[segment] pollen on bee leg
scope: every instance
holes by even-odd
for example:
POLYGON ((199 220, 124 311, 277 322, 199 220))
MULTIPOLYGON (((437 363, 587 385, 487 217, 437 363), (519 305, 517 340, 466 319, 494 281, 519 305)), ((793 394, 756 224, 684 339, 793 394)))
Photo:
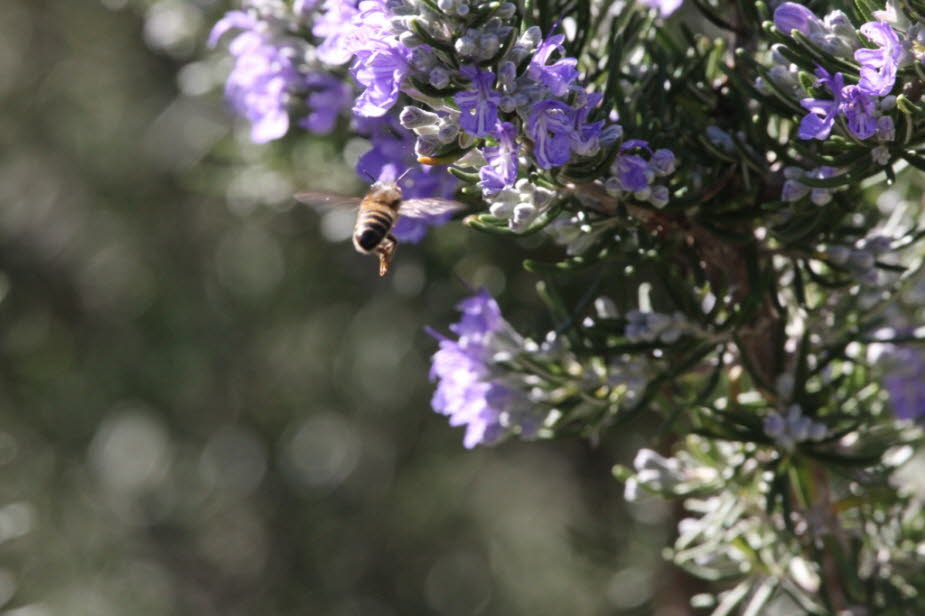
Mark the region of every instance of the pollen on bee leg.
POLYGON ((387 273, 397 245, 397 240, 390 234, 377 246, 376 251, 379 256, 379 275, 384 277, 387 273))

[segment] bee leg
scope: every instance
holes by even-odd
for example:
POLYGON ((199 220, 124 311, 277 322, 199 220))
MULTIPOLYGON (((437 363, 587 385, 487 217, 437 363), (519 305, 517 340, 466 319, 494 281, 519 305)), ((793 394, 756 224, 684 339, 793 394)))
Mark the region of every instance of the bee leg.
POLYGON ((385 276, 389 269, 390 263, 393 257, 398 244, 397 240, 391 233, 385 238, 383 239, 377 247, 376 251, 379 256, 380 265, 379 270, 380 276, 385 276))

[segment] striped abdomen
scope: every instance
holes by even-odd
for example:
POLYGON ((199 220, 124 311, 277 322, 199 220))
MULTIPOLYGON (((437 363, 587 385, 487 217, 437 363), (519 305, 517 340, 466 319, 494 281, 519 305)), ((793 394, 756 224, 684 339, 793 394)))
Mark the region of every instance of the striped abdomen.
POLYGON ((361 252, 369 252, 376 248, 388 234, 398 216, 396 203, 394 208, 380 201, 366 198, 361 203, 354 231, 353 241, 357 250, 361 252))

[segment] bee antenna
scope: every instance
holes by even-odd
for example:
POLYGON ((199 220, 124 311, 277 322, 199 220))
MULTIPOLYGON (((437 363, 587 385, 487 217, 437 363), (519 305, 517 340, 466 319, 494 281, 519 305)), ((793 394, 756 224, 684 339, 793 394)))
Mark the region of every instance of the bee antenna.
POLYGON ((364 169, 362 172, 372 183, 376 183, 376 180, 368 170, 364 169))
POLYGON ((396 183, 400 182, 412 169, 412 167, 410 167, 407 169, 397 178, 396 183))

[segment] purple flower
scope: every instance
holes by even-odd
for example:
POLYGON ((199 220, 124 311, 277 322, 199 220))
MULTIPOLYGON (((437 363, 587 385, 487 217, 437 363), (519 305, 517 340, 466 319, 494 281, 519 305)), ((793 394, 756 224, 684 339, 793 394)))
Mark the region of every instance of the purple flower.
POLYGON ((619 181, 621 190, 632 192, 641 191, 648 187, 650 183, 649 168, 649 163, 639 155, 622 153, 618 155, 614 165, 615 174, 619 181))
MULTIPOLYGON (((647 142, 643 140, 631 139, 622 143, 619 152, 610 169, 611 174, 615 176, 608 181, 611 185, 612 189, 621 191, 632 192, 642 191, 648 188, 655 178, 656 168, 652 166, 652 161, 648 161, 640 155, 632 152, 640 149, 652 156, 652 152, 647 142)), ((659 158, 665 163, 669 162, 662 153, 659 158)))
POLYGON ((842 91, 844 99, 840 110, 845 116, 849 130, 859 139, 866 139, 874 135, 878 128, 878 119, 876 115, 876 98, 865 92, 858 86, 846 86, 842 91))
POLYGON ((464 347, 470 344, 477 344, 483 347, 487 342, 486 337, 500 329, 505 323, 497 303, 486 290, 482 289, 474 296, 462 301, 457 308, 463 313, 459 322, 450 326, 450 330, 460 337, 459 343, 464 347))
POLYGON ((878 128, 877 133, 878 139, 882 141, 891 141, 895 140, 895 126, 891 117, 887 116, 880 116, 877 120, 877 124, 878 128))
POLYGON ((462 314, 460 321, 450 327, 459 339, 452 340, 434 332, 429 332, 439 341, 439 350, 433 355, 430 379, 439 382, 431 403, 436 412, 449 416, 451 426, 467 426, 463 444, 466 448, 497 443, 518 427, 510 425, 511 416, 519 415, 515 408, 527 403, 522 392, 501 382, 492 375, 491 358, 503 343, 501 339, 514 333, 503 318, 496 301, 483 289, 478 294, 463 301, 458 306, 462 314))
POLYGON ((811 139, 826 140, 830 134, 843 99, 844 77, 841 73, 837 73, 833 76, 827 72, 824 68, 817 66, 815 73, 818 79, 815 86, 826 85, 833 94, 833 100, 806 98, 801 101, 801 105, 809 112, 802 120, 797 135, 802 139, 811 139))
MULTIPOLYGON (((390 46, 380 42, 377 49, 360 50, 356 54, 356 60, 351 69, 357 81, 366 88, 356 102, 353 109, 356 114, 369 117, 381 117, 394 105, 400 94, 399 86, 402 79, 409 69, 410 50, 400 45, 390 46)), ((375 42, 371 40, 370 44, 371 48, 375 42)))
POLYGON ((312 30, 313 35, 324 41, 316 48, 319 59, 326 64, 339 65, 346 63, 353 55, 354 51, 353 28, 351 22, 358 12, 355 2, 340 0, 326 0, 324 7, 325 11, 315 19, 312 30))
POLYGON ((459 123, 461 128, 474 136, 479 137, 487 135, 494 127, 498 118, 498 105, 501 98, 500 94, 492 89, 495 81, 495 76, 492 72, 481 70, 474 66, 465 66, 460 69, 460 73, 471 81, 473 90, 461 92, 455 95, 454 100, 461 112, 459 123))
POLYGON ((809 194, 810 190, 807 186, 794 179, 787 179, 784 183, 782 188, 781 199, 788 202, 796 201, 809 194))
POLYGON ((400 94, 399 87, 402 79, 409 71, 410 50, 399 42, 391 26, 392 15, 385 0, 362 0, 355 9, 353 2, 329 0, 325 3, 325 11, 314 24, 313 35, 326 39, 318 48, 318 58, 329 64, 342 64, 354 56, 355 60, 351 68, 354 79, 366 88, 356 101, 353 110, 355 114, 368 117, 381 117, 394 105, 400 94))
POLYGON ((679 8, 683 0, 640 0, 643 4, 649 7, 658 9, 661 17, 664 18, 669 16, 679 8))
POLYGON ((665 176, 669 175, 675 171, 677 164, 676 158, 672 151, 667 149, 662 148, 655 151, 650 160, 650 165, 655 172, 659 175, 665 176))
POLYGON ((572 108, 560 101, 548 99, 533 105, 527 122, 527 133, 534 145, 534 153, 539 167, 546 169, 563 165, 567 163, 571 156, 571 143, 573 130, 573 123, 572 108))
POLYGON ((518 176, 518 156, 519 148, 516 142, 516 127, 511 123, 499 123, 495 128, 494 134, 498 142, 497 146, 484 148, 483 153, 488 163, 479 170, 480 186, 487 195, 492 195, 514 184, 518 176))
POLYGON ((350 87, 343 81, 329 74, 320 72, 309 74, 306 79, 306 83, 309 89, 309 93, 306 100, 310 110, 308 116, 299 122, 300 126, 311 132, 322 135, 330 133, 334 127, 340 111, 347 106, 352 94, 350 87))
MULTIPOLYGON (((404 198, 429 197, 449 199, 454 195, 457 181, 445 168, 419 165, 414 158, 414 134, 402 127, 395 117, 391 115, 384 118, 367 119, 358 117, 358 132, 368 133, 373 147, 358 159, 357 173, 367 181, 372 178, 378 181, 394 181, 399 178, 404 198)), ((424 236, 428 227, 445 224, 452 216, 452 212, 445 215, 418 218, 402 215, 391 231, 400 242, 418 243, 424 236)))
POLYGON ((571 149, 577 154, 583 156, 588 156, 597 152, 600 147, 600 135, 604 124, 603 120, 592 123, 587 123, 587 118, 591 111, 601 103, 604 95, 595 92, 588 95, 584 104, 573 113, 573 131, 570 136, 571 149))
POLYGON ((307 16, 315 9, 319 1, 320 0, 296 0, 293 4, 293 12, 298 15, 307 16))
POLYGON ((641 149, 647 152, 651 155, 652 151, 647 141, 639 139, 628 139, 621 144, 620 151, 625 152, 635 149, 641 149))
POLYGON ((883 380, 885 386, 889 393, 892 405, 896 415, 899 419, 918 420, 925 416, 925 356, 920 350, 911 348, 903 348, 895 351, 888 359, 890 370, 888 375, 883 380))
POLYGON ((868 22, 861 26, 860 31, 871 41, 878 45, 879 49, 862 48, 855 51, 854 55, 855 59, 861 66, 859 88, 869 94, 879 96, 885 96, 891 91, 895 82, 898 66, 903 55, 903 48, 896 33, 887 22, 868 22))
POLYGON ((551 55, 558 50, 564 54, 564 48, 562 44, 565 39, 563 34, 549 36, 546 40, 542 42, 536 51, 527 69, 527 75, 535 81, 546 85, 555 96, 562 96, 567 93, 569 87, 579 75, 576 59, 567 57, 562 58, 550 65, 546 65, 551 55))
POLYGON ((790 35, 793 30, 796 30, 807 36, 811 35, 815 31, 820 31, 824 30, 824 26, 821 20, 811 11, 802 5, 791 2, 785 2, 775 10, 773 18, 776 28, 785 34, 790 35))
POLYGON ((214 46, 223 35, 232 29, 242 30, 229 46, 229 51, 235 58, 235 64, 228 78, 225 89, 226 97, 236 113, 251 121, 251 139, 256 143, 264 143, 282 137, 289 129, 289 119, 287 103, 290 93, 304 90, 306 77, 296 68, 294 59, 297 55, 292 46, 272 40, 263 24, 254 18, 240 11, 231 11, 215 24, 210 34, 209 45, 214 46))

